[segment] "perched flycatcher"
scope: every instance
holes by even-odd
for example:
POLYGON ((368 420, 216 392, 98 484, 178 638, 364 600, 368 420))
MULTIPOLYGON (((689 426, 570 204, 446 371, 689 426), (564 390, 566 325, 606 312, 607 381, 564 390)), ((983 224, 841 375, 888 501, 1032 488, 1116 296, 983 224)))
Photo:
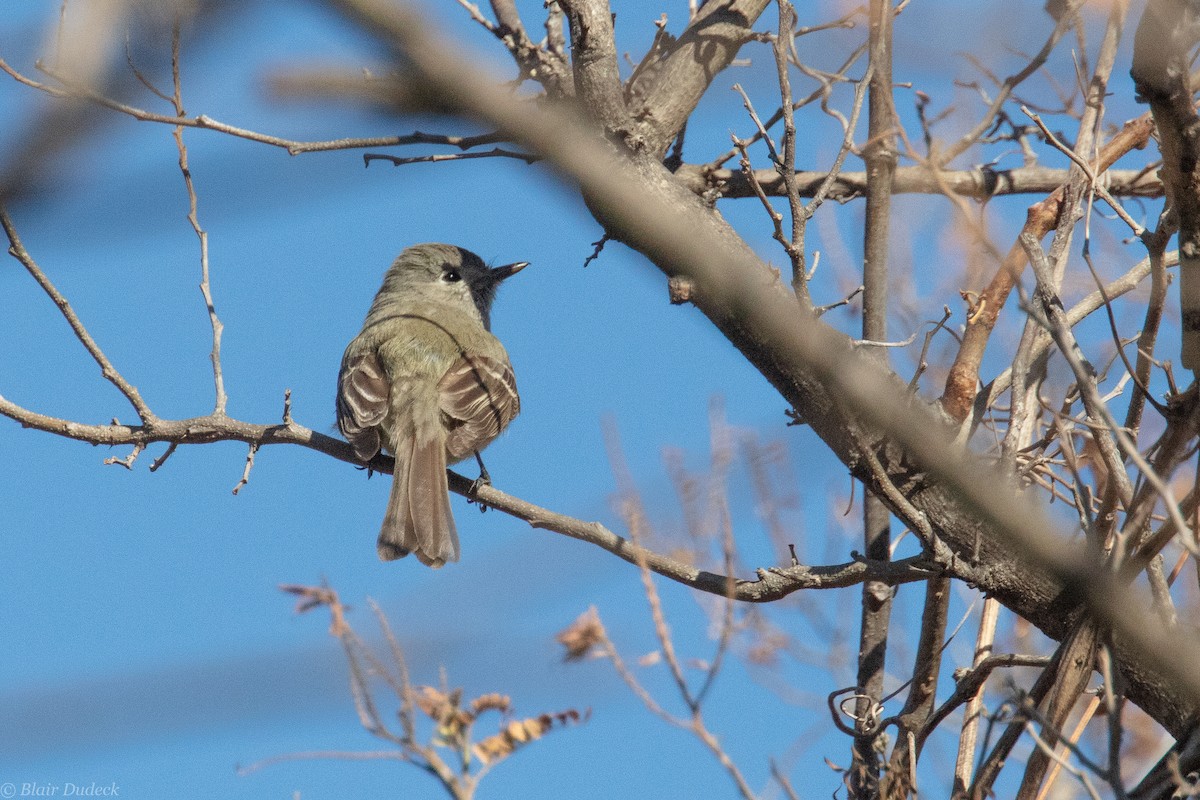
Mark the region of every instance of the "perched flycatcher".
POLYGON ((490 333, 490 309, 499 283, 528 265, 525 261, 490 269, 475 253, 447 244, 420 244, 404 250, 388 270, 359 334, 347 345, 338 379, 337 417, 340 430, 364 462, 384 448, 395 457, 393 482, 378 542, 378 555, 388 561, 413 553, 422 563, 435 568, 459 559, 460 546, 449 502, 446 467, 483 450, 519 412, 519 398, 510 361, 500 341, 490 333))

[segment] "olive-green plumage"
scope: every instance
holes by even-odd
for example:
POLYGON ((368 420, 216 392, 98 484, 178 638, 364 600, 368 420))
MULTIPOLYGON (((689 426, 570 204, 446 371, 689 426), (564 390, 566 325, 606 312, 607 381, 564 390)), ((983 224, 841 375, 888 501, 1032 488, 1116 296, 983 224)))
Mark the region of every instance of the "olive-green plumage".
POLYGON ((378 542, 379 557, 387 561, 413 553, 423 563, 436 568, 459 558, 459 542, 449 504, 446 467, 484 449, 519 412, 519 398, 507 352, 490 330, 490 308, 499 283, 527 265, 523 262, 489 269, 475 253, 446 244, 422 244, 405 249, 388 270, 358 336, 346 347, 338 382, 337 413, 339 429, 365 462, 384 448, 396 458, 392 487, 378 542))

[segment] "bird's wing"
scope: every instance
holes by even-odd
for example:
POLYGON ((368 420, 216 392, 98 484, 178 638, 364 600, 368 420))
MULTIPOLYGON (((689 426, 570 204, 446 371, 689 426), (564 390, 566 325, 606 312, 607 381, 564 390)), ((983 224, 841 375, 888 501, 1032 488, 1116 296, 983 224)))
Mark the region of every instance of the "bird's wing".
POLYGON ((385 374, 376 352, 373 349, 344 362, 339 378, 339 387, 337 399, 337 416, 339 428, 362 461, 368 461, 380 451, 380 435, 377 427, 385 418, 388 412, 390 388, 385 374))
POLYGON ((495 438, 519 412, 520 404, 512 368, 506 358, 499 359, 477 354, 463 354, 439 381, 439 402, 448 430, 446 445, 449 460, 458 461, 483 448, 495 438))

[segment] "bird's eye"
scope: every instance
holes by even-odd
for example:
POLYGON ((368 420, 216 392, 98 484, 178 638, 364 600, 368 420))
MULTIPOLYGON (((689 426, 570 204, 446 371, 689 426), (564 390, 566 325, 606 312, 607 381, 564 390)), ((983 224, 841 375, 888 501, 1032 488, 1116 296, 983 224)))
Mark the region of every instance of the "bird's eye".
POLYGON ((458 270, 452 268, 444 270, 442 278, 444 282, 451 283, 461 281, 462 277, 458 270))

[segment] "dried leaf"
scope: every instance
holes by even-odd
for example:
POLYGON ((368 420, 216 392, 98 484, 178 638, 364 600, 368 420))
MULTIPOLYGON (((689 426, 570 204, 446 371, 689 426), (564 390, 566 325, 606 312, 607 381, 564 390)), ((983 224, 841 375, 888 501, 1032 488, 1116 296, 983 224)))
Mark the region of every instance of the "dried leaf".
POLYGON ((419 686, 415 693, 414 702, 419 709, 432 719, 436 721, 445 716, 447 711, 451 706, 451 700, 449 695, 431 686, 419 686))
POLYGON ((596 609, 593 605, 580 616, 569 626, 556 636, 556 640, 565 647, 564 660, 568 662, 582 659, 587 656, 601 643, 606 640, 606 634, 596 609))
POLYGON ((591 712, 582 713, 573 709, 554 714, 543 714, 536 717, 510 721, 500 732, 478 742, 473 746, 472 751, 476 758, 486 764, 491 764, 507 757, 524 744, 537 740, 555 728, 586 721, 591 712))
POLYGON ((280 590, 295 595, 299 598, 294 611, 298 614, 305 613, 323 605, 329 606, 332 618, 330 632, 335 637, 340 638, 350 630, 344 619, 345 606, 343 606, 336 592, 328 587, 317 587, 288 584, 280 584, 280 590))
POLYGON ((318 587, 290 584, 281 584, 278 588, 284 592, 295 595, 299 598, 295 609, 296 613, 305 613, 322 605, 338 605, 339 601, 336 592, 326 587, 318 587))
POLYGON ((515 746, 502 734, 497 734, 478 742, 472 747, 472 752, 479 761, 485 764, 489 764, 504 759, 513 752, 515 746))
POLYGON ((660 651, 656 650, 648 653, 642 656, 637 660, 637 664, 642 667, 648 667, 653 666, 661 662, 662 659, 662 655, 660 651))
POLYGON ((448 693, 429 686, 420 686, 414 694, 414 704, 424 713, 437 723, 437 735, 441 743, 447 746, 457 748, 467 729, 474 721, 475 717, 473 713, 461 708, 462 690, 456 689, 448 693))
POLYGON ((504 732, 514 743, 523 744, 541 737, 550 726, 548 719, 545 715, 535 718, 530 718, 510 722, 504 732))
POLYGON ((511 700, 508 696, 497 693, 492 693, 478 697, 471 701, 471 706, 473 713, 477 716, 486 711, 493 710, 497 710, 503 713, 511 712, 511 700))
POLYGON ((1093 436, 1086 434, 1082 436, 1084 441, 1079 461, 1091 469, 1095 478, 1095 483, 1092 490, 1095 497, 1101 497, 1105 494, 1110 472, 1100 452, 1099 446, 1093 436))

